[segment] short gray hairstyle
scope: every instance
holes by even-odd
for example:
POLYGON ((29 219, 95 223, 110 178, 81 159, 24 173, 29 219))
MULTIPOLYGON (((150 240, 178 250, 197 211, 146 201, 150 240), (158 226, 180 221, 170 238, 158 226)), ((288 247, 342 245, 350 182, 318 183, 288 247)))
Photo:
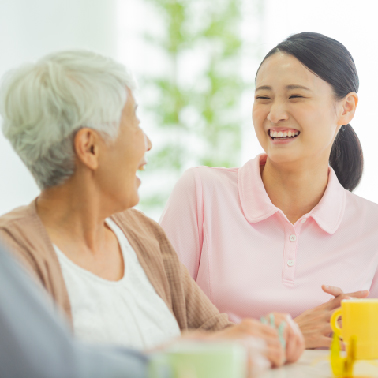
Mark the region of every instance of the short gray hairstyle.
POLYGON ((0 91, 0 112, 3 118, 2 127, 3 133, 23 162, 30 171, 41 190, 61 184, 73 174, 75 169, 75 157, 73 141, 77 131, 84 127, 97 130, 106 141, 114 140, 117 136, 123 108, 127 99, 127 88, 135 90, 135 81, 130 72, 121 64, 99 54, 87 51, 64 51, 51 54, 32 64, 27 64, 9 72, 4 76, 0 91))

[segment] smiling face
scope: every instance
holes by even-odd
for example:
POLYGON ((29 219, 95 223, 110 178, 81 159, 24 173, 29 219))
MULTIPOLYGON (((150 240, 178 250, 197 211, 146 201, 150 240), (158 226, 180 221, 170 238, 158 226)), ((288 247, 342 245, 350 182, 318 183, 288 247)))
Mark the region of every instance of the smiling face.
POLYGON ((297 60, 294 56, 279 52, 267 58, 261 66, 256 77, 256 89, 253 110, 253 122, 257 138, 270 159, 277 163, 287 163, 304 160, 328 162, 332 145, 339 128, 342 124, 340 117, 343 111, 342 103, 336 100, 331 85, 314 74, 297 60))
POLYGON ((97 171, 98 183, 102 194, 111 203, 115 204, 119 211, 135 206, 139 201, 138 189, 140 185, 140 179, 136 176, 137 170, 143 169, 146 162, 144 154, 152 148, 151 142, 140 127, 140 122, 136 113, 137 106, 131 90, 127 90, 128 94, 127 100, 122 113, 118 136, 116 140, 107 144, 103 142, 97 171))

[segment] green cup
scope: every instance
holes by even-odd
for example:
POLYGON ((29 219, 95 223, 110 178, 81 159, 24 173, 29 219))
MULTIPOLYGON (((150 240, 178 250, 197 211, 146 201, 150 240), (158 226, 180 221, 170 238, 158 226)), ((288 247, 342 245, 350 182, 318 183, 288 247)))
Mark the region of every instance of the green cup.
POLYGON ((217 343, 201 342, 182 342, 170 348, 163 353, 159 353, 152 356, 149 365, 149 378, 245 378, 246 374, 247 355, 246 348, 239 344, 221 342, 217 343))

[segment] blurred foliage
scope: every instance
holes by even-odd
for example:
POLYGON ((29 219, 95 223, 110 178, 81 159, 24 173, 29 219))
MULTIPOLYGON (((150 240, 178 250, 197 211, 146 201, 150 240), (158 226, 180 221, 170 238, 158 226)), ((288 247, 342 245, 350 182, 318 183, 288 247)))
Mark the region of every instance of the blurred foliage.
MULTIPOLYGON (((144 98, 145 107, 151 114, 165 142, 157 148, 156 144, 148 156, 149 162, 145 176, 150 172, 158 178, 161 171, 161 178, 168 172, 177 180, 183 171, 190 166, 197 166, 201 165, 230 167, 240 165, 241 133, 240 97, 246 85, 241 80, 240 58, 242 43, 240 35, 241 13, 241 0, 145 0, 161 18, 165 32, 160 36, 149 34, 144 36, 151 46, 162 52, 168 68, 162 77, 151 77, 143 79, 142 86, 151 88, 156 95, 151 102, 144 98), (201 69, 192 69, 188 61, 202 61, 201 69)), ((143 197, 140 206, 141 210, 148 212, 153 208, 162 208, 169 194, 156 190, 153 196, 143 197)))

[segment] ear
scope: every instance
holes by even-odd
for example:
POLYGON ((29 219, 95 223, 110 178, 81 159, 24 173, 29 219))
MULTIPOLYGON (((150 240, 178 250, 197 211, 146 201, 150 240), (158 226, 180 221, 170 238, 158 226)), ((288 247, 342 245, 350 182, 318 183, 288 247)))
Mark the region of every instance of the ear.
POLYGON ((87 167, 92 170, 97 170, 99 163, 99 152, 100 148, 99 143, 100 142, 98 134, 94 130, 87 128, 83 128, 78 131, 74 139, 74 146, 77 158, 81 163, 87 167))
POLYGON ((339 116, 338 126, 349 124, 350 122, 354 117, 355 112, 357 107, 358 99, 357 93, 353 92, 351 92, 342 100, 341 105, 342 111, 340 117, 339 116))

